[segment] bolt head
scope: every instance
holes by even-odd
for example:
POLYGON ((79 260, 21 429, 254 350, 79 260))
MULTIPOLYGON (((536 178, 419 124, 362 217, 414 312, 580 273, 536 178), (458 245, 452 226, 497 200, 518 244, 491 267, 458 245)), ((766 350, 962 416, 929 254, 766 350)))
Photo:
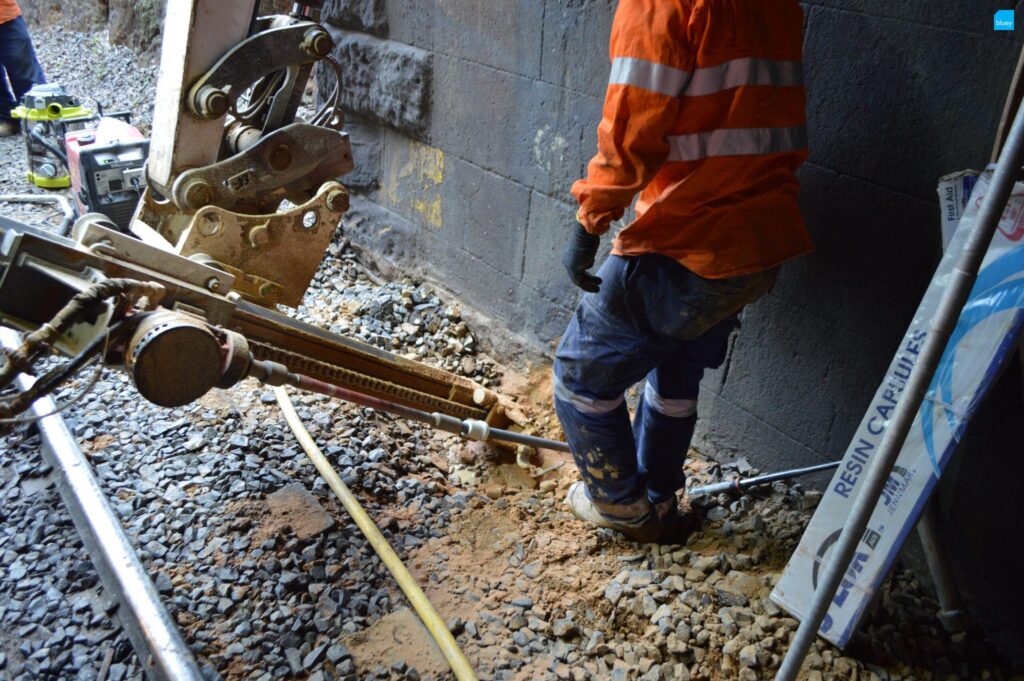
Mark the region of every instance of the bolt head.
POLYGON ((343 189, 337 189, 329 192, 326 198, 326 205, 329 210, 337 212, 344 212, 348 210, 349 206, 349 196, 347 191, 343 189))
POLYGON ((227 95, 224 91, 208 86, 203 86, 199 91, 196 96, 198 108, 197 113, 207 118, 218 118, 224 115, 228 112, 230 101, 227 95))
POLYGON ((184 191, 184 200, 187 207, 196 210, 212 203, 214 196, 213 187, 203 180, 191 182, 184 191))
POLYGON ((210 277, 206 283, 206 288, 212 292, 215 292, 220 289, 220 281, 215 277, 210 277))
POLYGON ((329 34, 321 28, 312 28, 305 34, 302 48, 306 53, 318 58, 322 58, 328 55, 333 47, 333 42, 329 34))

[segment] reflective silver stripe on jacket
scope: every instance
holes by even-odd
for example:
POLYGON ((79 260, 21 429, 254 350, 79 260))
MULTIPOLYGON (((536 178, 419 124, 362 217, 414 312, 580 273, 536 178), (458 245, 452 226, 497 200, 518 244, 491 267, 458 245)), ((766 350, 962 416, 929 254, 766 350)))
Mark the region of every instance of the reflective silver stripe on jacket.
POLYGON ((693 161, 711 157, 769 154, 796 151, 807 147, 806 130, 803 126, 784 128, 753 128, 721 129, 708 132, 680 135, 671 135, 667 137, 670 147, 667 161, 693 161))
POLYGON ((797 61, 780 61, 752 58, 734 59, 712 67, 696 69, 682 94, 686 96, 698 96, 707 95, 743 86, 803 86, 802 63, 797 61))
POLYGON ((633 86, 673 97, 681 96, 690 76, 689 72, 658 63, 636 58, 618 57, 613 60, 609 81, 610 85, 620 84, 633 86))
POLYGON ((802 62, 797 61, 782 61, 754 58, 744 58, 727 61, 715 66, 697 69, 692 73, 659 63, 637 58, 618 57, 613 60, 609 81, 610 85, 629 85, 670 96, 703 96, 743 86, 803 86, 802 62))

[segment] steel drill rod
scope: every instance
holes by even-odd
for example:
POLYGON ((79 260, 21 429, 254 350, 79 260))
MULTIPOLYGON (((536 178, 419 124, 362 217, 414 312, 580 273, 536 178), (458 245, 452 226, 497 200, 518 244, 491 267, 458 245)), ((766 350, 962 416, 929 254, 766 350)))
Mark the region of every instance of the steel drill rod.
POLYGON ((781 480, 785 480, 817 472, 835 469, 841 463, 837 461, 802 468, 794 469, 743 479, 735 479, 692 489, 687 491, 687 495, 691 497, 713 495, 725 492, 733 492, 740 493, 749 488, 781 480))
POLYGON ((964 306, 969 298, 980 268, 1013 188, 1017 171, 1024 157, 1024 106, 1017 113, 977 217, 930 324, 930 331, 877 451, 865 474, 864 483, 855 498, 840 537, 827 560, 821 579, 776 677, 776 681, 791 681, 795 680, 862 537, 908 434, 964 306))
POLYGON ((428 412, 318 380, 307 375, 289 372, 283 366, 264 361, 254 361, 250 375, 271 385, 287 384, 302 390, 324 395, 362 406, 404 417, 459 436, 482 441, 492 439, 559 451, 570 452, 568 445, 563 442, 491 427, 482 421, 464 420, 436 412, 428 412))

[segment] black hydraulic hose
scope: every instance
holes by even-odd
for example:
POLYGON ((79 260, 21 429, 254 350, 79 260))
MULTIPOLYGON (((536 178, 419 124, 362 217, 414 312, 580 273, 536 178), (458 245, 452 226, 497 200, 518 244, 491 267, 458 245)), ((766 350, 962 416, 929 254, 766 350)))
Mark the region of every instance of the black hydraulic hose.
MULTIPOLYGON (((95 355, 103 353, 104 349, 121 341, 129 330, 134 329, 147 313, 143 313, 113 324, 104 334, 94 339, 83 351, 67 362, 56 367, 34 382, 30 388, 16 394, 14 398, 6 402, 0 402, 0 420, 9 419, 26 410, 37 400, 54 392, 58 387, 80 371, 95 355)), ((102 364, 105 359, 101 356, 98 361, 102 364)))
POLYGON ((122 295, 129 295, 138 299, 147 298, 150 304, 157 304, 164 294, 164 288, 160 284, 123 278, 113 278, 94 284, 77 294, 48 322, 27 336, 21 346, 11 352, 6 353, 6 362, 0 369, 0 388, 6 387, 21 372, 31 365, 39 354, 46 349, 70 328, 100 307, 107 299, 122 295))
POLYGON ((746 479, 736 479, 713 484, 688 490, 687 494, 691 497, 713 495, 725 492, 741 493, 749 488, 781 480, 785 480, 800 476, 837 468, 841 462, 836 461, 803 468, 782 471, 746 479))

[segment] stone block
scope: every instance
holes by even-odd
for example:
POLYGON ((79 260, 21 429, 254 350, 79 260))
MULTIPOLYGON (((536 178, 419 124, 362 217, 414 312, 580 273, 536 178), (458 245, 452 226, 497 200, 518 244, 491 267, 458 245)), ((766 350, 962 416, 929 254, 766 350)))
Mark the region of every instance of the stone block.
POLYGON ((441 283, 444 288, 458 293, 460 300, 494 322, 479 330, 484 335, 498 337, 512 333, 524 333, 523 321, 524 311, 516 302, 517 279, 497 270, 490 264, 466 250, 459 243, 450 241, 437 232, 421 229, 418 235, 418 245, 421 255, 418 267, 432 280, 441 283))
POLYGON ((574 294, 563 301, 547 299, 525 285, 521 285, 516 289, 515 305, 520 312, 521 324, 514 331, 521 336, 526 336, 529 345, 538 347, 549 355, 553 355, 559 340, 566 328, 578 297, 574 294))
POLYGON ((386 8, 388 31, 388 36, 392 39, 424 49, 430 50, 434 49, 434 33, 433 28, 437 15, 442 10, 438 7, 440 0, 404 0, 386 2, 386 8))
POLYGON ((434 69, 435 85, 434 110, 431 117, 430 138, 434 144, 479 166, 551 195, 568 197, 569 187, 582 173, 586 163, 596 150, 596 127, 599 119, 600 102, 590 97, 545 83, 461 60, 435 54, 434 69))
MULTIPOLYGON (((1018 51, 1017 45, 990 31, 987 35, 973 35, 910 22, 817 6, 809 14, 804 59, 809 96, 808 113, 811 158, 820 165, 901 191, 930 202, 936 199, 936 182, 940 175, 970 167, 981 167, 987 162, 1018 51)), ((938 12, 922 3, 912 3, 921 8, 921 18, 938 12)), ((977 11, 991 19, 991 11, 977 11)))
POLYGON ((523 274, 523 284, 537 292, 537 296, 560 302, 565 306, 574 305, 578 297, 577 292, 560 261, 561 253, 571 232, 576 210, 575 206, 533 191, 531 196, 526 249, 527 256, 523 274))
POLYGON ((889 2, 885 0, 808 0, 805 5, 811 7, 819 6, 864 15, 897 19, 916 26, 928 26, 944 28, 957 33, 967 32, 1003 40, 1020 42, 1011 32, 1000 35, 993 35, 993 14, 998 9, 1009 8, 1012 3, 1001 5, 980 6, 975 3, 966 3, 953 0, 939 0, 935 1, 915 0, 900 2, 889 2))
POLYGON ((344 109, 418 137, 426 129, 430 112, 431 57, 426 51, 393 41, 383 40, 364 33, 355 33, 339 29, 330 29, 336 45, 332 53, 341 65, 343 76, 342 102, 344 109))
POLYGON ((468 2, 444 3, 433 12, 433 21, 430 27, 432 34, 431 44, 434 51, 456 58, 533 78, 540 78, 542 53, 542 21, 545 9, 544 2, 533 0, 507 0, 503 2, 468 2))
POLYGON ((444 206, 442 200, 442 185, 445 179, 446 165, 446 154, 438 148, 418 142, 393 131, 384 130, 381 188, 376 197, 383 205, 428 229, 440 230, 444 223, 444 206))
MULTIPOLYGON (((844 450, 882 377, 896 347, 886 348, 842 329, 828 319, 788 304, 772 294, 744 310, 741 328, 734 340, 728 360, 720 370, 706 373, 704 387, 765 425, 828 456, 836 456, 844 450)), ((756 448, 737 453, 748 454, 754 466, 766 469, 765 462, 757 459, 765 453, 756 448)), ((733 429, 732 424, 718 424, 725 436, 733 429)))
POLYGON ((378 125, 350 117, 345 126, 345 130, 349 135, 353 153, 354 170, 340 179, 347 188, 364 191, 374 191, 380 186, 383 139, 383 131, 378 125))
POLYGON ((412 222, 368 199, 356 195, 351 198, 351 207, 344 217, 342 223, 342 231, 357 247, 366 251, 374 258, 383 259, 386 264, 396 267, 413 269, 419 259, 420 253, 417 247, 417 233, 419 228, 412 222))
POLYGON ((603 100, 610 70, 610 61, 608 53, 608 42, 616 4, 615 0, 593 0, 582 2, 567 2, 555 0, 545 0, 546 7, 542 29, 544 54, 543 58, 542 79, 549 83, 592 96, 603 100))
POLYGON ((488 264, 498 272, 518 280, 521 276, 529 210, 529 189, 432 147, 390 131, 385 136, 382 186, 376 197, 382 204, 437 236, 452 247, 460 249, 488 264))
MULTIPOLYGON (((449 156, 446 161, 443 188, 443 226, 435 232, 447 243, 463 250, 490 266, 498 273, 508 276, 517 281, 521 278, 526 245, 530 197, 529 189, 453 156, 449 156)), ((475 287, 491 286, 487 279, 475 281, 475 287)))
POLYGON ((883 345, 898 342, 934 270, 939 251, 939 213, 935 205, 890 189, 808 163, 800 173, 802 211, 816 248, 814 253, 783 265, 774 293, 796 306, 832 321, 846 333, 883 345))
POLYGON ((387 16, 384 0, 326 0, 321 10, 321 21, 340 27, 383 36, 387 36, 387 16))

